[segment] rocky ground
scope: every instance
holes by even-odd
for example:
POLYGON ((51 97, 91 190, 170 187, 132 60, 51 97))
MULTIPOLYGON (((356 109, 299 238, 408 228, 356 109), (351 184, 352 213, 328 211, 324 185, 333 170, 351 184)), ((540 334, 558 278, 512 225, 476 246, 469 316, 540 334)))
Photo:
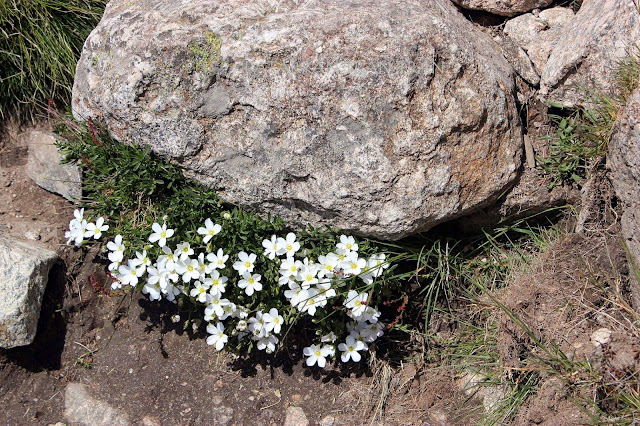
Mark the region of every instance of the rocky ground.
POLYGON ((454 419, 462 424, 470 422, 455 410, 466 404, 470 413, 478 405, 458 389, 453 375, 435 370, 426 375, 411 364, 400 367, 393 374, 393 382, 403 396, 387 406, 384 419, 376 409, 381 399, 378 386, 383 369, 374 365, 353 370, 319 370, 307 368, 300 359, 301 347, 278 353, 273 359, 245 359, 218 352, 206 345, 203 330, 179 330, 170 320, 175 306, 150 302, 141 294, 108 295, 98 289, 104 278, 104 266, 95 257, 97 253, 65 245, 64 233, 73 214, 73 204, 39 187, 26 175, 27 143, 22 134, 27 130, 9 126, 0 144, 0 232, 32 243, 35 251, 40 247, 56 251, 61 257, 50 273, 35 342, 29 346, 0 351, 0 423, 9 425, 36 424, 112 425, 119 424, 166 425, 237 424, 337 425, 370 424, 445 424, 454 419))

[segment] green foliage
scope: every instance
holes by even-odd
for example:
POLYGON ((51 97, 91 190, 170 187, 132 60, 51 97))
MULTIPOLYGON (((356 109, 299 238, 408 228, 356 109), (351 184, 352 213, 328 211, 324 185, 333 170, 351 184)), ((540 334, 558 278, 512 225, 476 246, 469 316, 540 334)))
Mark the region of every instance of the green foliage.
POLYGON ((0 92, 0 117, 5 117, 14 110, 24 118, 32 117, 38 106, 47 104, 48 100, 65 103, 69 102, 76 66, 84 41, 100 19, 107 0, 1 0, 0 5, 0 92))
POLYGON ((630 94, 640 85, 640 47, 634 52, 616 63, 613 72, 616 79, 616 92, 608 95, 592 90, 585 90, 587 97, 586 107, 578 107, 570 108, 558 103, 550 102, 550 106, 561 110, 561 114, 548 114, 556 127, 556 133, 543 139, 549 140, 549 154, 543 158, 538 158, 542 169, 549 173, 551 180, 549 184, 549 189, 564 182, 569 182, 579 185, 586 176, 592 163, 605 154, 620 110, 626 103, 630 94))
MULTIPOLYGON (((111 138, 107 132, 89 122, 86 129, 68 120, 58 130, 64 137, 59 148, 69 162, 79 163, 84 171, 84 188, 86 199, 81 202, 92 217, 104 217, 109 225, 109 235, 122 235, 129 253, 147 251, 149 258, 155 259, 162 253, 157 245, 148 243, 153 223, 166 223, 176 232, 173 241, 188 241, 196 253, 211 253, 221 248, 231 256, 228 263, 234 263, 239 252, 257 253, 256 268, 262 276, 263 289, 249 297, 234 284, 224 296, 237 301, 254 312, 276 308, 284 317, 287 325, 299 324, 303 329, 310 328, 323 334, 347 332, 343 305, 327 307, 314 317, 303 316, 282 297, 284 289, 278 284, 279 272, 279 259, 271 260, 264 255, 263 241, 274 235, 283 236, 291 230, 277 217, 264 218, 254 213, 222 203, 215 191, 183 176, 178 167, 157 157, 147 149, 121 143, 111 138), (197 231, 208 217, 222 226, 222 231, 205 244, 197 231)), ((313 261, 335 249, 340 234, 335 230, 309 227, 296 232, 297 240, 304 249, 299 255, 313 261)), ((368 285, 355 276, 341 278, 340 292, 345 294, 350 290, 370 293, 372 307, 383 302, 382 289, 391 290, 396 283, 382 276, 368 285)), ((186 318, 185 327, 200 320, 204 306, 188 295, 194 281, 185 284, 187 295, 179 300, 182 318, 186 318)), ((379 242, 358 237, 359 255, 366 258, 385 249, 379 242)), ((252 342, 246 340, 237 350, 245 352, 251 349, 252 342)), ((235 275, 229 266, 226 275, 235 275)), ((141 289, 145 280, 141 280, 136 288, 141 289)))

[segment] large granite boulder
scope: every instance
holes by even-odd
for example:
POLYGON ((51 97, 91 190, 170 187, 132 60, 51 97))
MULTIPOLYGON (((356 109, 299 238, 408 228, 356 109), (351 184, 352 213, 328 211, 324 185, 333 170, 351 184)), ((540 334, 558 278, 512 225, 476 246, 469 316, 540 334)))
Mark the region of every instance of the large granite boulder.
POLYGON ((548 58, 541 76, 541 93, 546 99, 570 105, 578 105, 589 103, 586 89, 599 91, 610 94, 615 91, 615 76, 612 72, 619 60, 636 51, 640 41, 640 15, 633 0, 585 0, 571 24, 563 28, 563 33, 556 43, 548 58))
POLYGON ((457 4, 464 8, 474 10, 479 10, 503 16, 512 16, 539 8, 547 6, 553 2, 553 0, 452 0, 457 4))
POLYGON ((116 138, 150 147, 155 152, 180 164, 188 175, 217 188, 224 200, 281 216, 292 224, 331 225, 355 232, 394 240, 490 204, 515 180, 521 163, 522 131, 514 97, 514 74, 493 40, 470 24, 448 0, 377 1, 373 0, 285 2, 233 0, 222 2, 183 0, 142 0, 133 2, 111 1, 100 23, 87 40, 78 66, 73 93, 73 113, 77 119, 101 119, 116 138))
POLYGON ((31 344, 36 334, 42 299, 48 279, 49 271, 58 258, 56 253, 1 234, 0 236, 0 348, 10 348, 31 344))
MULTIPOLYGON (((622 204, 623 212, 621 220, 622 233, 629 251, 635 262, 636 267, 640 268, 640 196, 640 141, 640 89, 636 89, 628 101, 617 122, 608 147, 607 166, 611 170, 610 177, 617 196, 622 204)), ((631 286, 634 291, 634 302, 636 310, 640 311, 640 292, 636 284, 631 286)))

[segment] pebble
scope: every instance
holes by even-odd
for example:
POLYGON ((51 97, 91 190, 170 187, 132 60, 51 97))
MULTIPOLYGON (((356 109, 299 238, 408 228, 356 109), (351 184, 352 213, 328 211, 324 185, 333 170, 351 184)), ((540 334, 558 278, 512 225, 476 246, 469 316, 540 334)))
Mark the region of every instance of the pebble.
POLYGON ((41 239, 41 235, 37 232, 33 231, 26 231, 24 235, 25 238, 29 240, 36 241, 40 240, 41 239))
POLYGON ((284 426, 308 426, 309 422, 304 411, 301 407, 289 406, 286 411, 286 417, 284 422, 284 426))

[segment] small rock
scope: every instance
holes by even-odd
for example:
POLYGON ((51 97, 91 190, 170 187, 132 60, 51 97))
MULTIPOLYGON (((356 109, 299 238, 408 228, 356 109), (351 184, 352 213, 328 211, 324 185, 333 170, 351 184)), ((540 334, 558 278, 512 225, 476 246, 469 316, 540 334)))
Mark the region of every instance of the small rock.
POLYGON ((24 235, 26 239, 34 241, 37 241, 41 239, 41 235, 37 232, 29 230, 30 231, 26 231, 24 235))
POLYGON ((591 340, 594 346, 597 347, 603 344, 606 344, 610 342, 611 338, 612 331, 607 328, 601 328, 593 332, 591 336, 591 340))
POLYGON ((77 383, 68 383, 65 393, 65 407, 64 416, 68 422, 89 426, 116 426, 121 425, 125 426, 130 424, 127 414, 110 406, 106 403, 90 396, 85 385, 77 383))
POLYGON ((146 417, 143 417, 142 422, 143 426, 161 426, 161 424, 160 420, 155 417, 148 416, 144 416, 146 417))
POLYGON ((26 171, 29 177, 38 185, 48 191, 58 194, 71 201, 80 199, 82 194, 81 185, 81 173, 80 168, 72 164, 61 164, 62 157, 58 151, 56 146, 57 138, 55 134, 36 130, 33 130, 22 135, 27 139, 29 154, 26 167, 26 171))
POLYGON ((336 418, 332 416, 329 415, 329 416, 324 417, 319 423, 320 426, 333 426, 336 422, 336 418))
POLYGON ((294 406, 287 407, 285 422, 284 420, 284 426, 306 426, 310 424, 302 408, 294 406))
MULTIPOLYGON (((7 236, 0 235, 0 300, 0 347, 5 348, 28 345, 32 343, 36 333, 42 299, 47 282, 50 269, 58 258, 56 253, 7 236)), ((11 228, 9 223, 6 228, 11 228)))

